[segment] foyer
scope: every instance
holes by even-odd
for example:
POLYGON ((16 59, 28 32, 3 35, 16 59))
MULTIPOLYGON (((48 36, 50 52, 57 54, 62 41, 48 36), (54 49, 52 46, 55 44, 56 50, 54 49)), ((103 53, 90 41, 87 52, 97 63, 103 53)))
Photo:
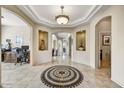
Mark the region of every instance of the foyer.
POLYGON ((49 87, 60 88, 66 87, 69 88, 120 88, 124 87, 124 69, 123 67, 124 63, 123 59, 124 51, 123 46, 124 48, 124 25, 123 27, 124 21, 123 22, 124 16, 124 6, 110 5, 106 6, 102 5, 66 5, 62 6, 52 5, 2 5, 0 8, 0 18, 1 22, 0 41, 1 45, 0 58, 1 63, 0 66, 0 83, 3 88, 51 88, 49 87), (64 15, 63 22, 62 24, 59 24, 58 19, 62 15, 64 15), (19 48, 19 52, 17 51, 19 48))

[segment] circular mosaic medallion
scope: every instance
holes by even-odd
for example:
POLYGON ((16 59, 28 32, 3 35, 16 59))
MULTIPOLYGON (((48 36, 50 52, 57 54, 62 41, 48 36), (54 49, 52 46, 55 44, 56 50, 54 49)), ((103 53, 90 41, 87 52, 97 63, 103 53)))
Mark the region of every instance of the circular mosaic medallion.
POLYGON ((60 65, 56 65, 58 66, 53 66, 45 70, 41 75, 41 79, 43 83, 49 87, 58 88, 64 88, 68 87, 69 88, 78 86, 83 80, 83 76, 81 72, 75 68, 70 66, 60 65))

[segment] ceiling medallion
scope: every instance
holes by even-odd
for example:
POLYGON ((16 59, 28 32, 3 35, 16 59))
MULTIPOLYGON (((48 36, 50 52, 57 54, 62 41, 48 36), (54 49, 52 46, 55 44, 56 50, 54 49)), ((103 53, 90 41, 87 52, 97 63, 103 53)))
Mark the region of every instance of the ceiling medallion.
POLYGON ((69 20, 69 16, 63 14, 63 12, 64 6, 59 7, 61 8, 61 15, 56 16, 55 19, 56 20, 58 24, 67 24, 69 20))

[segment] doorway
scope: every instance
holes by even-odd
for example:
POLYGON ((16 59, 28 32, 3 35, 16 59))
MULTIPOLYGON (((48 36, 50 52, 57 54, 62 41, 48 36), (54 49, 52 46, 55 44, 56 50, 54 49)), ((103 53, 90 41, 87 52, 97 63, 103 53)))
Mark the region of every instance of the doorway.
POLYGON ((110 44, 111 40, 111 33, 109 32, 102 33, 104 32, 100 33, 99 32, 99 37, 100 43, 99 44, 100 48, 99 46, 100 50, 99 48, 100 52, 100 68, 111 68, 111 42, 110 44))
POLYGON ((71 34, 66 32, 55 32, 57 33, 53 33, 52 36, 52 61, 56 62, 65 63, 70 62, 71 58, 71 34))
POLYGON ((96 25, 95 30, 96 28, 95 36, 95 40, 96 44, 95 45, 95 56, 96 54, 95 59, 96 63, 95 64, 96 68, 100 69, 105 72, 108 76, 109 77, 111 77, 111 16, 109 16, 102 18, 96 25))
POLYGON ((20 68, 23 68, 25 66, 31 66, 27 63, 30 63, 32 66, 33 56, 32 47, 33 43, 32 41, 33 29, 31 25, 30 25, 25 21, 17 14, 16 13, 11 11, 8 9, 2 7, 1 10, 2 19, 1 20, 1 52, 1 70, 2 71, 1 75, 2 79, 2 86, 8 86, 8 84, 12 84, 13 83, 9 81, 14 81, 14 79, 16 83, 19 78, 23 78, 25 76, 19 77, 14 73, 18 73, 22 74, 23 72, 24 70, 20 68), (21 59, 21 63, 20 60, 18 62, 18 58, 21 53, 17 55, 17 49, 25 49, 21 51, 23 51, 23 54, 25 53, 26 55, 22 55, 23 57, 23 59, 19 58, 21 59), (22 59, 24 64, 22 64, 21 65, 22 59), (16 66, 15 64, 16 62, 16 66), (9 74, 8 72, 9 70, 9 74), (22 73, 20 73, 21 71, 22 73))

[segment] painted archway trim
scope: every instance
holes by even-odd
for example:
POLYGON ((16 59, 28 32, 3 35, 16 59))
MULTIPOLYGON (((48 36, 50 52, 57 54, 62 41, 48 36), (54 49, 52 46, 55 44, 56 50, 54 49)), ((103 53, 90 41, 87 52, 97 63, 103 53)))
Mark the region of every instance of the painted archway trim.
MULTIPOLYGON (((101 18, 101 19, 96 22, 95 27, 95 68, 99 68, 99 63, 100 65, 99 60, 99 55, 100 57, 99 52, 100 48, 99 50, 99 44, 98 46, 99 42, 99 37, 97 31, 99 31, 99 29, 97 28, 101 22, 107 19, 108 18, 110 18, 110 23, 111 25, 112 16, 108 15, 110 16, 105 16, 101 18)), ((112 27, 110 24, 110 30, 111 32, 111 27, 112 27)))
POLYGON ((31 58, 30 56, 31 60, 31 65, 34 65, 33 58, 33 36, 34 24, 32 20, 21 11, 15 6, 14 5, 10 6, 4 5, 6 6, 1 6, 1 8, 5 8, 6 9, 10 12, 17 16, 18 17, 31 28, 31 37, 30 50, 31 48, 30 54, 31 58))

